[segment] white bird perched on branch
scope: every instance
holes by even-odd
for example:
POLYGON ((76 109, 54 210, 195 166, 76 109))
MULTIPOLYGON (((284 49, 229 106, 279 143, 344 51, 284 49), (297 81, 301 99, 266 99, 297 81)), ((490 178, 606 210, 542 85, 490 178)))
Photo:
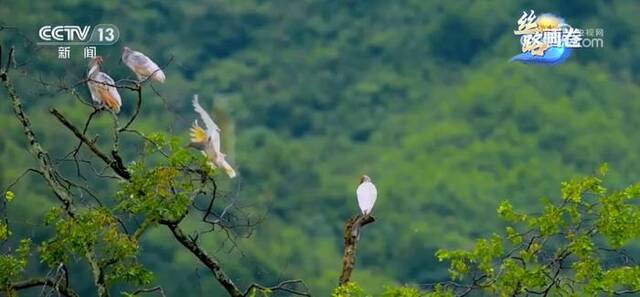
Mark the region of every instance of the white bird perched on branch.
POLYGON ((100 67, 103 62, 102 56, 97 56, 89 61, 89 70, 87 76, 87 84, 93 101, 102 107, 106 107, 112 110, 113 112, 118 113, 122 104, 121 98, 115 85, 115 81, 108 75, 100 70, 100 67))
POLYGON ((152 79, 161 83, 164 83, 165 79, 165 75, 158 65, 145 55, 141 52, 135 51, 127 47, 123 47, 122 60, 136 75, 139 81, 141 82, 148 79, 151 75, 151 79, 152 79))
POLYGON ((371 181, 370 177, 366 175, 361 176, 361 181, 356 191, 357 197, 357 201, 363 215, 370 215, 372 211, 376 201, 377 197, 377 190, 375 186, 371 181))
POLYGON ((205 156, 207 156, 210 161, 210 165, 216 168, 222 168, 230 178, 234 178, 237 175, 235 171, 225 159, 225 155, 220 151, 221 143, 220 128, 215 123, 209 115, 199 104, 197 95, 194 95, 193 103, 194 109, 201 117, 204 123, 206 130, 200 127, 196 119, 190 131, 190 141, 189 146, 201 150, 205 156))

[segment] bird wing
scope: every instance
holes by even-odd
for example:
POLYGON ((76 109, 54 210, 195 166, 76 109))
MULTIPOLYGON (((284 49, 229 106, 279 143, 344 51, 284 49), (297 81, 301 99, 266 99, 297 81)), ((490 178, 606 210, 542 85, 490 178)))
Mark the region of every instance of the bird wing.
POLYGON ((190 129, 190 140, 192 144, 195 144, 203 146, 208 140, 209 137, 204 129, 199 126, 197 120, 196 120, 193 125, 190 129))
POLYGON ((220 129, 215 123, 209 115, 200 105, 198 101, 198 96, 194 95, 193 103, 194 109, 200 116, 202 119, 206 128, 206 131, 210 138, 210 141, 215 151, 218 153, 220 152, 220 129))
POLYGON ((88 81, 87 83, 92 99, 95 103, 100 104, 102 103, 102 100, 100 98, 99 91, 98 87, 96 83, 92 81, 88 81))
POLYGON ((375 202, 377 198, 377 190, 373 183, 369 182, 362 182, 358 187, 356 191, 358 204, 363 214, 370 214, 374 206, 375 202))
POLYGON ((121 98, 117 89, 115 86, 115 82, 110 76, 103 72, 98 72, 96 75, 92 76, 88 82, 89 87, 93 100, 103 104, 117 113, 119 111, 122 104, 121 102, 121 98))

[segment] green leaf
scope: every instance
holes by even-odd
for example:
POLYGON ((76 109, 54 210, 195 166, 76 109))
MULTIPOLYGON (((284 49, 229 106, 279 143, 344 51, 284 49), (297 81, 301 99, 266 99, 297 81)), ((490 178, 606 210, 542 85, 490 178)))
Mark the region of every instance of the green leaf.
POLYGON ((15 194, 11 191, 6 191, 5 194, 5 199, 9 202, 10 202, 15 198, 15 194))
POLYGON ((602 163, 598 168, 598 174, 603 177, 608 173, 608 164, 606 163, 602 163))

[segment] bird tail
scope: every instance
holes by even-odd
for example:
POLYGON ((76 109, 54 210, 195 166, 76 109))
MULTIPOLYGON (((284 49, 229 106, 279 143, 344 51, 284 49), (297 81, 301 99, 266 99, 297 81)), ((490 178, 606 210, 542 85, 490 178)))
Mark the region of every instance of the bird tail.
POLYGON ((157 69, 153 77, 155 80, 161 83, 164 83, 166 79, 166 77, 164 73, 161 69, 157 69))
POLYGON ((234 178, 236 177, 236 173, 234 169, 230 166, 229 167, 227 163, 227 167, 224 168, 225 171, 230 178, 234 178))
POLYGON ((236 173, 235 171, 226 160, 222 160, 222 164, 221 164, 223 169, 230 178, 234 178, 236 177, 236 173))
POLYGON ((119 97, 117 94, 113 95, 106 89, 102 89, 104 88, 98 90, 101 99, 101 103, 108 108, 114 111, 114 113, 118 113, 120 110, 121 105, 121 101, 119 97))
POLYGON ((105 98, 105 105, 115 113, 119 113, 120 109, 120 103, 116 100, 110 96, 105 98))

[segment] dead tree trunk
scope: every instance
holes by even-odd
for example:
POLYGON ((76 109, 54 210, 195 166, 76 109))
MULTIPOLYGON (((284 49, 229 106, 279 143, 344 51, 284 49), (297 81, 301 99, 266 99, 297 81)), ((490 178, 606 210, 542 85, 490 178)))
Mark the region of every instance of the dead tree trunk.
POLYGON ((375 218, 369 215, 363 216, 362 214, 358 214, 347 221, 344 228, 344 252, 342 262, 342 272, 339 281, 339 285, 341 286, 349 282, 353 270, 355 265, 355 261, 357 244, 360 237, 361 228, 366 225, 375 221, 375 218))

